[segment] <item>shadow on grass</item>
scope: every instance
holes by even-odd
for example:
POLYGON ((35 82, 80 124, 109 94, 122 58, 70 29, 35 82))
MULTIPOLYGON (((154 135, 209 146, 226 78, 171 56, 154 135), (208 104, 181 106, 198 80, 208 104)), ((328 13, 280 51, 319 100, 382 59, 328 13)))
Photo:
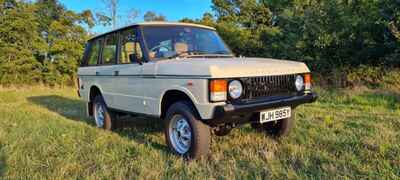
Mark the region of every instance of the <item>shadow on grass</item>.
POLYGON ((49 96, 37 96, 29 97, 28 100, 33 103, 42 107, 44 107, 51 111, 56 113, 68 119, 84 122, 90 124, 92 124, 89 118, 86 117, 85 112, 85 105, 83 101, 81 101, 60 96, 56 95, 51 95, 49 96))
MULTIPOLYGON (((156 134, 162 132, 162 123, 159 119, 155 119, 142 117, 133 117, 128 116, 120 118, 115 122, 114 121, 115 128, 114 132, 118 134, 122 137, 127 137, 125 138, 131 139, 139 143, 148 144, 155 149, 166 151, 169 149, 163 144, 160 144, 151 139, 148 135, 156 134)), ((33 103, 40 106, 44 107, 53 112, 72 120, 77 121, 83 122, 95 127, 94 121, 90 118, 86 117, 85 106, 84 102, 79 100, 72 99, 61 96, 55 95, 51 95, 49 96, 37 96, 29 97, 28 100, 33 103)))

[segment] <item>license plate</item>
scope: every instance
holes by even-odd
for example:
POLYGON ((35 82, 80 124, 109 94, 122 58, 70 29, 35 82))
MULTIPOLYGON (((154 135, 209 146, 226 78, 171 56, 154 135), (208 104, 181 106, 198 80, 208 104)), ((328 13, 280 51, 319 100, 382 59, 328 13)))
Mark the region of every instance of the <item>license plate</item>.
POLYGON ((282 119, 290 118, 291 116, 291 108, 289 107, 284 107, 282 108, 269 110, 261 112, 260 113, 260 123, 262 123, 279 120, 282 119))

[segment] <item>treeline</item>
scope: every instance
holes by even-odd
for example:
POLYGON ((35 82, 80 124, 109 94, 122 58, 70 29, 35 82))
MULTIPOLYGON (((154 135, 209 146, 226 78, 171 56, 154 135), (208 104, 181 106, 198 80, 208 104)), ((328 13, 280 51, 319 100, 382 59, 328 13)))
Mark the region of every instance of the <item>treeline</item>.
POLYGON ((33 84, 42 83, 51 85, 58 84, 72 85, 78 64, 84 48, 84 43, 88 36, 84 28, 80 24, 85 24, 85 15, 73 12, 66 9, 56 1, 37 0, 36 2, 32 3, 19 2, 6 0, 0 0, 0 84, 4 85, 11 84, 33 84))
MULTIPOLYGON (((194 20, 185 18, 180 21, 204 24, 215 27, 236 55, 266 57, 304 61, 310 66, 312 70, 327 79, 326 83, 345 86, 353 79, 363 80, 363 76, 372 77, 372 81, 379 81, 388 69, 400 67, 400 0, 381 0, 377 1, 369 0, 306 0, 302 1, 294 0, 213 0, 212 13, 205 13, 203 18, 194 20)), ((73 84, 86 39, 90 36, 83 26, 90 30, 95 24, 93 15, 89 10, 79 13, 68 10, 61 5, 57 0, 40 0, 29 2, 10 0, 0 0, 0 84, 32 84, 41 83, 53 85, 58 84, 73 84)), ((153 19, 158 15, 146 13, 146 19, 153 19)), ((111 19, 100 16, 99 19, 111 19)), ((160 15, 163 21, 166 18, 160 15)))
POLYGON ((377 1, 369 0, 305 0, 301 1, 293 0, 213 0, 213 10, 215 15, 205 14, 202 19, 192 20, 187 18, 181 21, 204 24, 215 27, 223 38, 237 55, 265 57, 303 61, 318 75, 321 83, 345 86, 365 80, 369 83, 379 82, 389 69, 400 67, 400 0, 381 0, 377 1))
MULTIPOLYGON (((103 3, 107 8, 102 11, 94 12, 87 10, 80 12, 75 12, 67 9, 57 0, 38 0, 34 1, 22 0, 0 0, 0 85, 4 86, 11 85, 30 85, 34 84, 57 85, 74 85, 76 80, 76 74, 84 49, 85 44, 87 39, 94 35, 91 31, 94 26, 116 26, 118 18, 117 16, 121 15, 117 8, 119 4, 119 0, 99 0, 99 3, 103 3)), ((166 21, 165 16, 149 11, 144 14, 145 21, 166 21)), ((134 9, 127 14, 126 23, 135 19, 139 13, 134 9)))

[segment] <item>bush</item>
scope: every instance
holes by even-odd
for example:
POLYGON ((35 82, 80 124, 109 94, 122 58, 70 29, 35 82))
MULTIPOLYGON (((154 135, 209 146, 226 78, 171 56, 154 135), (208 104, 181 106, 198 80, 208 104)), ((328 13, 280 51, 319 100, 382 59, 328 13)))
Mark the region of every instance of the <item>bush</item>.
POLYGON ((334 69, 329 73, 322 74, 317 72, 313 73, 314 84, 318 86, 329 88, 329 87, 338 88, 342 88, 349 87, 351 88, 356 87, 365 86, 369 88, 387 88, 400 90, 400 69, 396 68, 390 68, 383 66, 370 66, 362 65, 359 67, 345 67, 334 69))
POLYGON ((377 66, 379 67, 377 67, 361 65, 361 66, 357 68, 353 68, 349 70, 348 71, 346 76, 350 86, 356 86, 365 85, 370 87, 374 87, 379 86, 386 74, 385 68, 377 66))
POLYGON ((400 91, 400 69, 395 69, 397 70, 388 71, 382 79, 382 84, 384 88, 394 89, 400 91))

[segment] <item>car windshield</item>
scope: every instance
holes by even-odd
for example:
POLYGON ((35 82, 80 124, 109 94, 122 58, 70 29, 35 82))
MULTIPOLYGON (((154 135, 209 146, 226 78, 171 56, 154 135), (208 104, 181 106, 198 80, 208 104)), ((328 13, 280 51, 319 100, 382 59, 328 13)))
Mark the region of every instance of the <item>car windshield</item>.
POLYGON ((143 26, 143 32, 144 40, 148 49, 150 60, 159 59, 182 57, 209 56, 217 57, 221 57, 232 56, 230 51, 223 41, 214 30, 211 30, 203 28, 187 26, 143 26))

